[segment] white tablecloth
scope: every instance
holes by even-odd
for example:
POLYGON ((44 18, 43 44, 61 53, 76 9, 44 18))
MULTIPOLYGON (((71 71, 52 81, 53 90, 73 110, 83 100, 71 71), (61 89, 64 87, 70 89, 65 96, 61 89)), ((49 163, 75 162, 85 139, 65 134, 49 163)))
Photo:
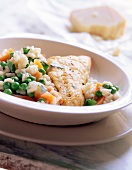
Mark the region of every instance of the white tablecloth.
MULTIPOLYGON (((96 0, 92 1, 88 0, 30 0, 1 0, 0 11, 0 36, 13 33, 30 33, 39 34, 38 36, 44 35, 53 37, 57 39, 63 40, 88 47, 89 46, 105 52, 112 55, 117 47, 121 49, 119 56, 113 56, 113 60, 119 63, 126 70, 127 70, 130 77, 132 80, 132 14, 132 0, 108 0, 110 1, 102 0, 96 0), (119 11, 126 19, 127 23, 124 36, 116 40, 109 40, 105 41, 97 37, 91 35, 87 33, 74 33, 70 31, 71 25, 69 19, 70 12, 74 9, 104 4, 109 5, 113 7, 119 11)), ((108 170, 128 170, 132 169, 132 134, 122 139, 117 141, 105 144, 94 146, 76 147, 68 148, 67 150, 68 154, 75 151, 78 156, 78 160, 76 158, 76 164, 79 159, 82 160, 82 165, 77 167, 81 169, 85 169, 108 170), (88 152, 92 153, 90 156, 88 152)), ((61 156, 55 157, 57 161, 62 160, 70 164, 74 164, 71 157, 67 158, 63 156, 63 150, 67 149, 64 147, 47 147, 51 150, 47 153, 54 157, 50 151, 56 148, 61 152, 61 156)), ((18 144, 20 150, 21 150, 27 147, 27 145, 20 143, 16 141, 14 149, 16 149, 16 156, 17 154, 18 144)), ((7 144, 0 146, 0 151, 8 153, 7 144)), ((34 143, 33 145, 36 149, 36 154, 38 148, 40 149, 38 153, 44 154, 45 150, 41 149, 36 145, 34 143)), ((39 161, 45 160, 38 156, 39 161)), ((34 154, 33 152, 29 151, 30 156, 34 154)), ((8 138, 3 140, 8 140, 8 138)), ((30 148, 28 145, 28 150, 30 148)), ((23 151, 25 154, 27 153, 23 151)))
POLYGON ((98 49, 107 53, 113 55, 114 51, 118 48, 120 49, 120 53, 118 57, 113 57, 113 61, 114 60, 123 65, 123 67, 129 71, 130 77, 132 77, 131 67, 132 67, 132 27, 131 20, 132 22, 132 0, 127 1, 125 0, 111 0, 107 1, 103 0, 96 0, 92 1, 88 0, 73 0, 75 1, 67 0, 68 1, 60 0, 18 0, 20 1, 14 0, 1 0, 1 4, 0 9, 1 10, 0 17, 0 36, 9 33, 35 33, 43 35, 44 34, 50 36, 56 37, 57 39, 61 39, 70 42, 83 45, 87 47, 89 46, 98 49), (70 12, 75 9, 93 6, 97 6, 98 5, 109 5, 113 7, 121 13, 125 18, 127 22, 127 26, 126 27, 124 36, 116 40, 110 40, 104 41, 97 37, 91 35, 87 33, 77 33, 71 32, 71 24, 69 20, 70 12))

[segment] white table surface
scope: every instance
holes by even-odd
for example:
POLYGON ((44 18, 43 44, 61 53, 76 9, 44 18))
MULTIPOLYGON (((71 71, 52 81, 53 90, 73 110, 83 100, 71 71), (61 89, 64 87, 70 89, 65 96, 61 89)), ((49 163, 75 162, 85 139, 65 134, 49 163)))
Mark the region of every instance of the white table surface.
MULTIPOLYGON (((76 170, 132 170, 132 133, 127 135, 119 140, 103 144, 98 145, 82 146, 58 146, 37 144, 30 142, 23 141, 0 135, 0 168, 4 167, 10 169, 16 170, 20 169, 47 170, 71 169, 76 170)), ((48 28, 42 17, 40 17, 39 8, 37 8, 41 6, 42 1, 38 0, 37 3, 40 5, 35 9, 35 5, 36 1, 16 0, 1 0, 0 11, 0 37, 10 33, 33 33, 41 35, 55 36, 56 38, 60 38, 65 39, 65 36, 56 33, 52 30, 46 28, 48 28)), ((132 26, 131 22, 132 16, 132 0, 129 0, 129 2, 123 0, 119 1, 117 0, 115 6, 122 11, 127 19, 128 24, 126 30, 128 31, 124 34, 127 35, 126 41, 114 41, 112 44, 117 44, 113 47, 110 41, 110 48, 104 52, 111 54, 113 53, 115 47, 119 45, 121 49, 120 55, 117 57, 113 57, 113 61, 114 60, 121 62, 124 67, 130 71, 132 67, 131 60, 132 62, 132 26)), ((81 2, 77 1, 70 3, 72 1, 56 0, 56 2, 62 2, 58 4, 63 8, 65 6, 68 10, 72 5, 76 7, 81 2)), ((113 0, 105 2, 101 0, 92 2, 94 4, 110 4, 114 5, 115 2, 113 0)), ((48 3, 49 1, 53 8, 58 9, 58 5, 57 7, 53 0, 47 0, 42 2, 48 3)), ((82 0, 81 5, 83 1, 83 3, 90 2, 89 0, 82 0)), ((97 46, 98 49, 103 50, 102 46, 97 46)), ((74 40, 77 39, 75 35, 74 40)), ((70 37, 74 36, 70 34, 70 37)), ((132 76, 131 72, 129 76, 132 76)), ((70 40, 66 39, 68 41, 70 40)))

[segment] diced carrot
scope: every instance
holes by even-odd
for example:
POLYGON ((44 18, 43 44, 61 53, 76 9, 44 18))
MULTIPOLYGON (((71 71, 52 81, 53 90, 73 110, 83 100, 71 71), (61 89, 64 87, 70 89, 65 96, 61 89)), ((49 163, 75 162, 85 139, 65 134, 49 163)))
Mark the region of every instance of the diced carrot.
POLYGON ((34 101, 31 97, 27 96, 23 95, 25 96, 13 94, 13 96, 19 98, 27 100, 34 101))
POLYGON ((6 62, 9 58, 10 60, 10 53, 7 53, 7 54, 1 57, 0 56, 0 61, 5 61, 6 62))
POLYGON ((51 90, 53 90, 53 87, 52 86, 48 86, 47 89, 49 93, 51 90))
POLYGON ((42 74, 38 71, 32 76, 35 76, 37 81, 41 78, 42 74))
POLYGON ((42 95, 40 91, 36 91, 34 95, 35 97, 34 96, 35 101, 39 101, 37 100, 42 97, 40 96, 42 95))
POLYGON ((98 91, 102 85, 99 81, 96 86, 96 91, 98 91))
POLYGON ((34 64, 38 66, 38 70, 39 69, 43 68, 43 66, 38 59, 35 59, 34 62, 34 64))
POLYGON ((97 101, 96 105, 104 104, 103 103, 103 102, 105 99, 105 97, 103 96, 99 98, 95 101, 97 101))
POLYGON ((34 97, 35 101, 38 101, 39 98, 41 98, 42 92, 42 90, 40 86, 39 85, 37 89, 34 93, 34 97))
POLYGON ((39 92, 34 98, 34 99, 36 102, 40 99, 38 98, 41 98, 41 94, 39 92))
POLYGON ((54 96, 48 92, 46 92, 42 94, 41 97, 42 98, 46 100, 46 103, 51 104, 53 104, 55 99, 55 96, 54 96))
POLYGON ((5 61, 6 62, 9 58, 10 60, 10 53, 14 52, 13 51, 11 48, 9 50, 8 48, 8 53, 5 55, 0 57, 0 61, 5 61))

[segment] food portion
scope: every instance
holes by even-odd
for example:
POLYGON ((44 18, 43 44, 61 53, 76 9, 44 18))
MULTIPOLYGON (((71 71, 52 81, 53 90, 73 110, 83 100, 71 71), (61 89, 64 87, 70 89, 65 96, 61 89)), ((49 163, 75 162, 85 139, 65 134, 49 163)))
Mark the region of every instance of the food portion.
POLYGON ((41 49, 32 46, 30 47, 25 47, 18 51, 14 51, 11 49, 7 50, 5 49, 2 54, 0 58, 0 90, 6 93, 17 97, 22 98, 29 100, 37 101, 42 103, 53 104, 59 104, 60 101, 62 97, 61 96, 56 90, 56 89, 50 78, 46 73, 48 66, 46 59, 41 53, 41 49))
POLYGON ((114 85, 111 82, 107 81, 102 82, 104 83, 97 82, 99 81, 92 79, 94 78, 89 78, 89 79, 85 86, 82 87, 84 88, 82 88, 85 99, 85 103, 84 104, 85 106, 96 105, 104 104, 112 102, 116 100, 120 97, 120 95, 118 91, 119 91, 119 87, 114 85))
POLYGON ((99 6, 95 7, 92 7, 84 9, 79 9, 71 12, 70 19, 72 25, 73 31, 78 32, 87 32, 91 34, 100 36, 104 39, 116 39, 124 34, 126 23, 125 19, 115 10, 112 8, 108 6, 99 6))
POLYGON ((82 89, 82 86, 85 85, 88 80, 89 75, 91 66, 91 58, 87 56, 75 56, 71 55, 69 56, 62 57, 60 56, 55 56, 51 57, 48 59, 47 60, 49 67, 48 71, 47 72, 55 86, 61 95, 63 99, 62 105, 71 106, 82 106, 84 103, 84 97, 82 89))
POLYGON ((0 91, 13 96, 28 100, 45 104, 49 104, 69 106, 89 106, 103 104, 115 101, 120 97, 119 88, 111 83, 112 82, 105 81, 101 83, 89 77, 91 66, 91 58, 88 56, 76 56, 72 55, 68 56, 51 56, 50 58, 46 59, 42 53, 40 48, 36 48, 33 46, 28 46, 20 49, 19 51, 15 51, 11 49, 5 49, 2 53, 0 57, 0 91))

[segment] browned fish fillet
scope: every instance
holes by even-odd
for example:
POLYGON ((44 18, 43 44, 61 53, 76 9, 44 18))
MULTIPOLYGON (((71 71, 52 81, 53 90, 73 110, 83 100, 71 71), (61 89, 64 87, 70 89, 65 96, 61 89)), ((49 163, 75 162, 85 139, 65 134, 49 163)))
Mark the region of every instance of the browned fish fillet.
POLYGON ((48 65, 49 63, 49 68, 47 72, 55 86, 62 96, 62 105, 71 106, 83 106, 84 102, 84 97, 82 91, 82 85, 86 84, 86 83, 88 80, 89 75, 91 66, 91 58, 87 56, 74 56, 70 55, 72 56, 63 56, 65 57, 58 56, 54 56, 47 59, 48 65))

